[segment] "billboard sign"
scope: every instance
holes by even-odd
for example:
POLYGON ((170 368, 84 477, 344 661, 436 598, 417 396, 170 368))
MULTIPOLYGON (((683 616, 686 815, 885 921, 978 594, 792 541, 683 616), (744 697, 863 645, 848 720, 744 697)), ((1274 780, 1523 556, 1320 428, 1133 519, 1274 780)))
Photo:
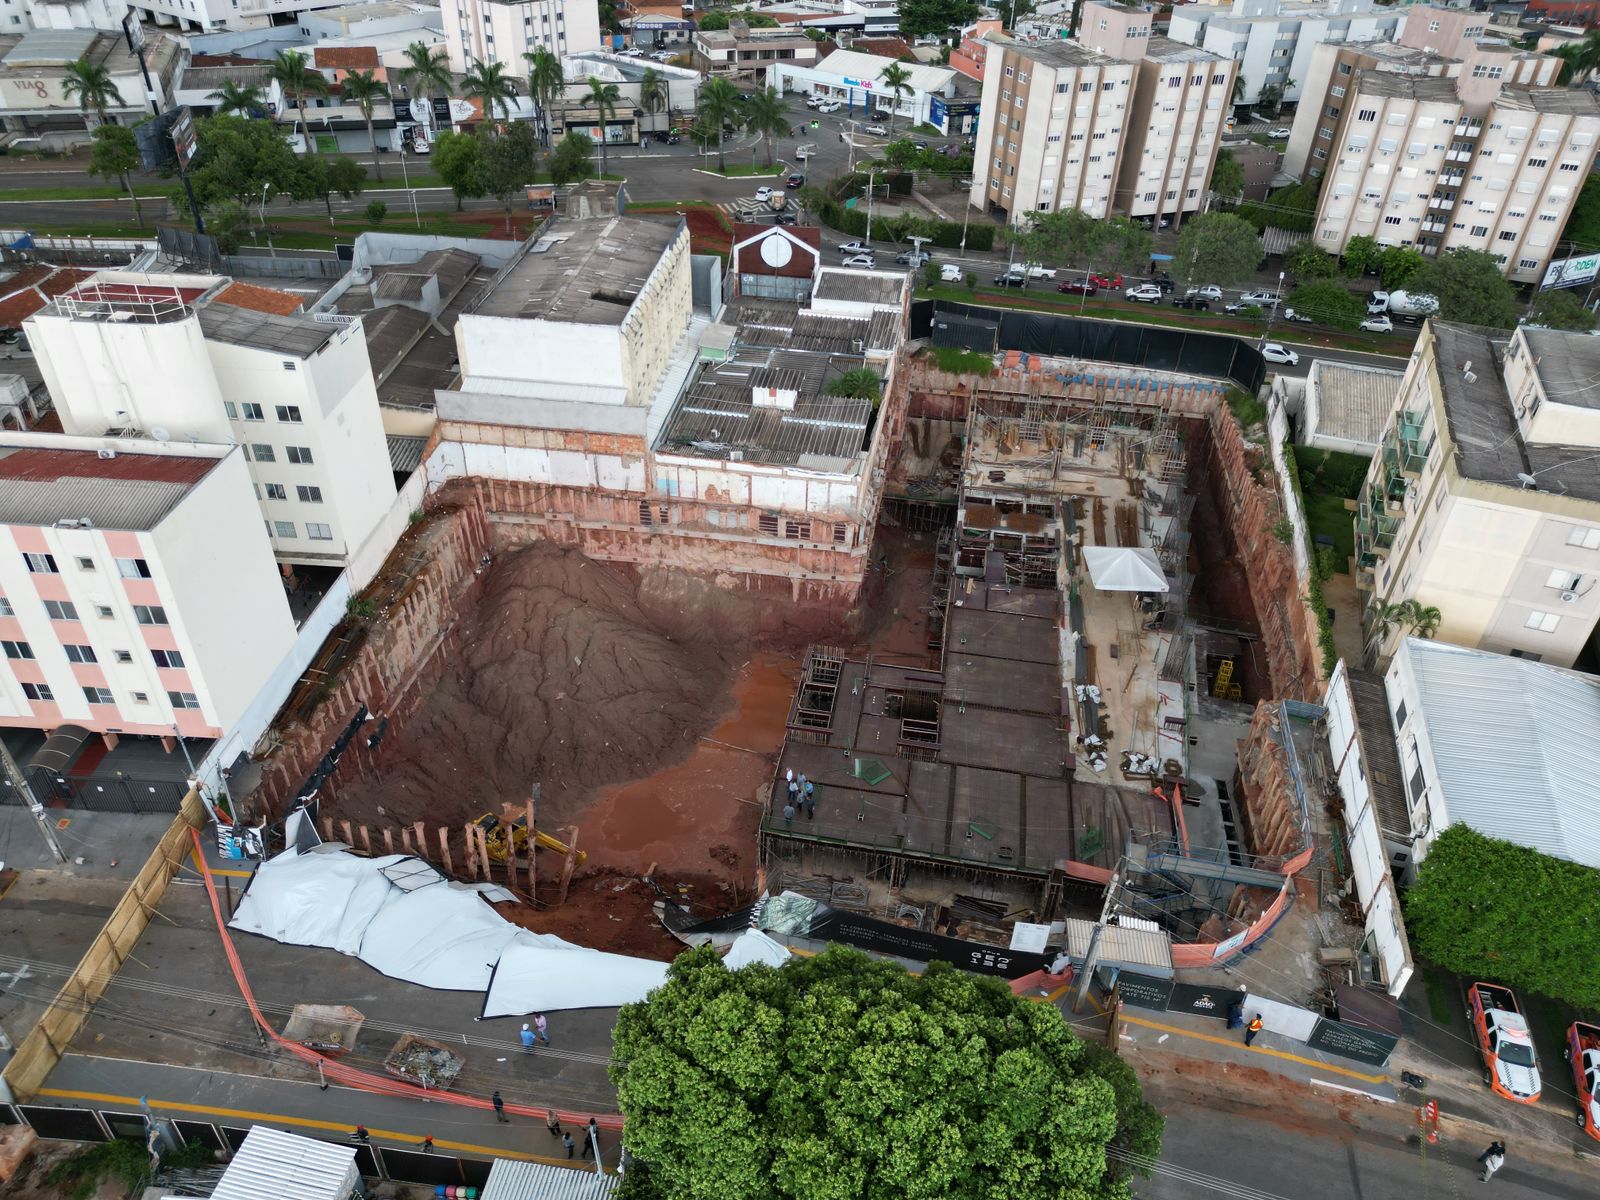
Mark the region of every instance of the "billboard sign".
POLYGON ((1600 274, 1600 254, 1588 254, 1550 262, 1540 290, 1579 286, 1593 282, 1600 274))
POLYGON ((188 171, 197 148, 197 137, 191 109, 187 106, 183 106, 178 109, 178 114, 172 125, 171 135, 180 171, 188 171))

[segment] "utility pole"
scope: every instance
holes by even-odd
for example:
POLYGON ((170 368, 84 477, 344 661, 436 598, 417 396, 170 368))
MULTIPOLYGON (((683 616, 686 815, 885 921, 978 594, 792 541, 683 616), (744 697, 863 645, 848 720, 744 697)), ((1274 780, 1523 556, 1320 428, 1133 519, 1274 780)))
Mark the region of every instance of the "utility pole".
POLYGON ((875 172, 869 170, 868 201, 867 222, 865 239, 870 249, 872 220, 873 192, 875 172))
POLYGON ((36 797, 30 784, 16 762, 8 747, 0 739, 0 766, 4 772, 7 785, 14 789, 27 803, 39 826, 41 834, 57 862, 64 864, 67 859, 46 816, 46 810, 36 797))
POLYGON ((1108 885, 1101 915, 1094 928, 1081 970, 1073 1005, 1073 1012, 1080 1012, 1092 981, 1093 973, 1098 962, 1100 946, 1119 884, 1119 875, 1114 874, 1108 885))

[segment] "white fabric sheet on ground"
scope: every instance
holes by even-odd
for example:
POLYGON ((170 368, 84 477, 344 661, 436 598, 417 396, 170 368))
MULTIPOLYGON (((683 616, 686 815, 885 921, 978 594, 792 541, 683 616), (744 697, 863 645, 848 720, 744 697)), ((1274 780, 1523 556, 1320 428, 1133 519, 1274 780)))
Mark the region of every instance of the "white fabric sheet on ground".
POLYGON ((259 865, 229 924, 232 928, 259 934, 287 944, 326 947, 350 955, 358 955, 366 928, 389 898, 400 894, 381 873, 381 868, 405 860, 403 854, 365 860, 341 850, 320 849, 304 854, 283 853, 259 865))
POLYGON ((752 929, 740 935, 733 943, 723 961, 728 970, 736 970, 755 963, 763 963, 777 967, 784 965, 793 956, 790 950, 759 930, 752 929))
POLYGON ((500 916, 476 893, 436 886, 397 892, 368 925, 358 957, 387 976, 443 990, 481 991, 487 988, 496 962, 517 933, 517 927, 500 916))
POLYGON ((482 1017, 519 1016, 537 1012, 582 1008, 615 1007, 643 1000, 650 991, 665 982, 668 964, 574 946, 551 936, 523 932, 502 953, 485 999, 482 1017))
POLYGON ((1081 552, 1095 589, 1105 591, 1168 592, 1169 586, 1159 559, 1153 551, 1143 548, 1085 546, 1081 552))

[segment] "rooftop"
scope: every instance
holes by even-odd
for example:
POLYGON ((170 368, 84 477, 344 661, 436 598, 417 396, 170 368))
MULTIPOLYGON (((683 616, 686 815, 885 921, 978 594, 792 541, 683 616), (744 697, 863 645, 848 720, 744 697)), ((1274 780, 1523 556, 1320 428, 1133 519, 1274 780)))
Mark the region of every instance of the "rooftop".
POLYGON ((1315 360, 1310 369, 1307 388, 1315 388, 1317 408, 1317 433, 1376 446, 1382 439, 1404 376, 1403 372, 1337 363, 1330 360, 1315 360))
POLYGON ((299 312, 303 303, 301 297, 290 293, 246 283, 234 282, 215 297, 213 302, 256 311, 286 316, 299 312))
POLYGON ((198 315, 205 337, 213 341, 267 351, 304 359, 321 350, 340 328, 337 322, 314 319, 308 316, 285 316, 227 305, 212 303, 199 308, 198 315))
POLYGON ((556 220, 532 248, 514 265, 487 299, 476 310, 476 315, 506 318, 537 319, 578 324, 621 325, 666 250, 679 238, 681 227, 643 218, 611 217, 585 220, 556 220))
POLYGON ((96 271, 89 269, 55 267, 44 264, 31 264, 20 269, 0 282, 0 328, 19 329, 27 318, 45 307, 51 299, 68 291, 94 276, 96 271))
POLYGON ((1590 90, 1577 88, 1526 89, 1507 87, 1502 89, 1495 103, 1497 107, 1523 111, 1568 115, 1600 115, 1600 97, 1590 90))
POLYGON ((0 442, 0 524, 48 527, 62 521, 87 520, 94 529, 153 530, 219 461, 217 457, 117 453, 104 459, 95 448, 68 449, 0 442))
MULTIPOLYGON (((0 36, 0 70, 14 78, 57 79, 65 77, 76 60, 87 59, 92 65, 103 66, 113 76, 136 75, 140 70, 140 62, 121 36, 89 30, 34 30, 25 34, 0 36)), ((152 77, 168 78, 179 52, 180 44, 176 38, 146 26, 145 58, 152 77)), ((131 95, 123 84, 124 104, 112 108, 143 109, 143 97, 131 95)), ((48 107, 53 101, 38 96, 38 107, 48 107)), ((18 107, 17 97, 13 97, 13 108, 18 107)))
POLYGON ((1381 829, 1388 834, 1408 837, 1411 829, 1410 811, 1403 787, 1403 776, 1385 687, 1381 676, 1362 670, 1349 670, 1347 675, 1361 746, 1361 758, 1369 791, 1376 809, 1381 829))
POLYGON ((1547 401, 1579 407, 1600 408, 1600 390, 1594 387, 1600 373, 1600 339, 1579 333, 1523 327, 1521 333, 1536 364, 1536 370, 1547 401))
POLYGON ((857 303, 898 309, 902 305, 905 289, 905 277, 899 274, 850 270, 835 268, 825 268, 819 272, 815 295, 817 299, 857 303))
POLYGON ((1380 70, 1364 70, 1356 73, 1354 87, 1357 94, 1425 101, 1458 103, 1457 79, 1444 77, 1407 75, 1380 70))
POLYGON ((921 63, 901 63, 894 59, 848 50, 839 50, 831 53, 816 66, 819 71, 861 79, 877 79, 888 66, 897 65, 909 72, 908 86, 918 91, 935 91, 944 88, 955 73, 951 68, 934 66, 921 63))
POLYGON ((1021 56, 1054 68, 1101 67, 1119 64, 1120 60, 1072 41, 1056 40, 1028 42, 996 34, 987 39, 998 48, 1013 51, 1021 56))
POLYGON ((1485 834, 1587 866, 1600 868, 1600 781, 1591 767, 1600 757, 1600 678, 1523 659, 1416 638, 1407 638, 1401 652, 1411 663, 1421 701, 1418 716, 1426 723, 1448 817, 1485 834))
POLYGON ((697 31, 695 38, 708 46, 719 47, 732 47, 738 43, 759 41, 773 43, 779 46, 796 45, 815 45, 811 39, 797 29, 781 28, 750 29, 737 37, 731 30, 697 31))
POLYGON ((1224 61, 1222 56, 1207 50, 1180 42, 1168 37, 1158 35, 1149 38, 1145 57, 1156 62, 1201 62, 1224 61))
POLYGON ((317 47, 313 48, 314 64, 317 69, 335 69, 358 70, 375 69, 380 65, 378 52, 375 46, 349 46, 347 47, 317 47))

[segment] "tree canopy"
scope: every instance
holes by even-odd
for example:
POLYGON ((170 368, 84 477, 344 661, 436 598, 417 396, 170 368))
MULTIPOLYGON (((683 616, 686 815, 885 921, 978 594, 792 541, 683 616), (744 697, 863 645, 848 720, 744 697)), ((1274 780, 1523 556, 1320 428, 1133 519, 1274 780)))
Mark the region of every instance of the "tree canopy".
POLYGON ((958 1200, 969 1198, 1120 1200, 1128 1195, 1126 1157, 1158 1154, 1163 1119, 1142 1099, 1134 1072, 1109 1051, 1076 1038, 1055 1007, 1016 998, 1004 984, 933 962, 922 976, 835 945, 817 957, 729 972, 709 946, 679 955, 664 986, 618 1016, 612 1071, 637 1166, 626 1175, 629 1197, 737 1197, 741 1200, 958 1200))
POLYGON ((1336 261, 1308 238, 1290 246, 1284 256, 1284 269, 1299 280, 1307 281, 1331 278, 1338 272, 1336 261))
POLYGON ((431 157, 433 169, 444 182, 453 189, 457 202, 457 212, 462 208, 462 199, 480 197, 485 194, 483 151, 482 142, 471 134, 448 132, 439 133, 434 142, 431 157))
POLYGON ((1340 256, 1344 274, 1351 278, 1361 277, 1368 269, 1380 270, 1383 258, 1383 248, 1371 235, 1356 235, 1348 240, 1340 256))
POLYGON ((1214 212, 1193 218, 1184 224, 1174 255, 1173 270, 1176 277, 1185 282, 1228 287, 1250 277, 1261 263, 1263 252, 1260 234, 1250 222, 1234 214, 1214 212))
POLYGON ((925 35, 945 35, 952 29, 967 25, 979 16, 979 5, 973 0, 901 0, 899 7, 899 29, 902 35, 908 38, 925 35))
POLYGON ((1339 284, 1327 281, 1313 281, 1295 288, 1286 299, 1286 306, 1320 323, 1348 330, 1356 329, 1366 314, 1364 302, 1339 284))
MULTIPOLYGON (((1500 264, 1485 252, 1463 249, 1445 252, 1421 267, 1407 285, 1411 291, 1436 297, 1439 302, 1439 315, 1446 320, 1498 328, 1512 328, 1516 322, 1516 295, 1510 283, 1504 278, 1500 264)), ((1385 282, 1389 281, 1386 261, 1385 282)))
POLYGON ((141 167, 141 159, 135 135, 129 127, 112 124, 102 124, 93 131, 88 173, 104 178, 116 178, 128 193, 133 205, 136 222, 143 224, 142 211, 130 174, 141 167))
POLYGON ((1591 251, 1600 246, 1600 175, 1591 173, 1586 177, 1565 227, 1562 238, 1573 243, 1579 251, 1591 251))
POLYGON ((1211 189, 1219 196, 1229 200, 1237 200, 1242 196, 1245 184, 1244 169, 1228 150, 1219 150, 1213 170, 1211 184, 1211 189))
POLYGON ((1596 327, 1596 315, 1584 305, 1579 295, 1568 289, 1552 289, 1541 293, 1533 305, 1531 319, 1535 323, 1553 329, 1581 332, 1588 332, 1596 327))
POLYGON ((1025 226, 1012 228, 1009 236, 1027 260, 1035 262, 1073 264, 1095 253, 1105 240, 1105 226, 1097 219, 1078 209, 1068 208, 1049 212, 1030 212, 1025 226))
POLYGON ((1428 261, 1415 247, 1389 246, 1382 249, 1380 260, 1380 273, 1384 286, 1390 290, 1408 287, 1428 261))
POLYGON ((587 135, 580 132, 568 132, 558 144, 549 159, 549 167, 553 183, 559 186, 593 176, 593 140, 587 135))
MULTIPOLYGON (((235 116, 214 116, 195 123, 199 148, 198 165, 191 171, 191 182, 201 207, 208 211, 227 198, 241 205, 260 204, 264 188, 269 197, 292 191, 300 167, 283 133, 271 122, 235 116)), ((181 207, 187 204, 181 188, 174 196, 181 207)))
POLYGON ((1453 825, 1436 838, 1421 866, 1416 884, 1405 895, 1406 924, 1417 954, 1465 976, 1484 978, 1547 995, 1585 1010, 1600 1007, 1600 956, 1594 952, 1594 931, 1600 927, 1600 871, 1483 835, 1463 825, 1453 825))

